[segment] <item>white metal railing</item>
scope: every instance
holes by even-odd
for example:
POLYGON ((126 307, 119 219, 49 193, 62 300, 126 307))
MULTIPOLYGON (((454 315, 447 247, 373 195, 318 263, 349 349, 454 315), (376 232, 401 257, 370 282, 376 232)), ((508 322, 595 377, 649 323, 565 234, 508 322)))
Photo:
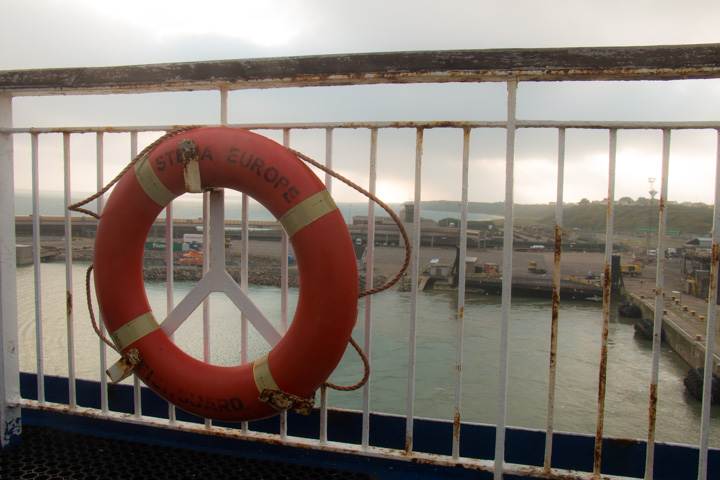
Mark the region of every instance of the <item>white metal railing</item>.
MULTIPOLYGON (((228 86, 221 81, 197 84, 220 92, 219 124, 252 130, 282 132, 282 144, 290 148, 293 131, 314 130, 325 133, 325 164, 332 169, 336 132, 363 129, 370 132, 368 168, 369 192, 376 192, 378 173, 378 135, 384 131, 401 129, 415 131, 414 194, 414 225, 420 225, 425 132, 436 128, 452 129, 462 132, 460 258, 466 258, 467 240, 469 165, 472 131, 504 128, 506 139, 504 236, 503 265, 513 264, 514 189, 516 132, 520 129, 553 129, 558 136, 555 242, 562 243, 566 132, 571 129, 594 129, 608 132, 608 184, 604 292, 594 471, 585 474, 552 467, 555 396, 561 249, 556 247, 553 281, 553 301, 549 371, 548 407, 544 463, 542 467, 506 464, 506 444, 510 342, 512 269, 508 268, 503 274, 495 450, 494 462, 460 456, 463 370, 470 367, 463 362, 466 290, 461 281, 457 293, 457 313, 452 452, 449 456, 430 455, 413 450, 415 408, 417 329, 419 288, 421 228, 412 231, 411 289, 409 311, 406 429, 405 451, 375 447, 370 442, 370 416, 373 412, 369 383, 362 388, 362 440, 360 444, 340 444, 328 440, 328 398, 324 386, 321 392, 320 440, 292 437, 287 434, 287 420, 283 414, 279 440, 285 444, 365 455, 424 461, 444 465, 462 465, 494 472, 497 479, 506 473, 525 475, 553 475, 559 478, 591 478, 601 472, 605 416, 605 387, 608 363, 608 326, 610 318, 610 268, 613 249, 614 202, 618 131, 642 129, 662 131, 663 143, 660 206, 667 205, 671 136, 673 131, 688 129, 720 130, 720 122, 654 122, 518 120, 517 115, 517 91, 522 75, 507 75, 507 117, 505 121, 308 123, 230 125, 228 121, 228 86)), ((7 93, 0 93, 0 204, 5 206, 0 216, 0 320, 2 324, 3 385, 2 412, 4 445, 19 429, 20 407, 47 408, 134 423, 149 424, 164 428, 200 431, 207 429, 226 436, 263 440, 277 437, 252 431, 246 421, 238 431, 215 427, 209 419, 202 428, 176 421, 174 407, 170 406, 168 421, 145 416, 140 409, 140 384, 135 377, 135 413, 130 419, 109 410, 105 375, 101 375, 101 408, 97 410, 78 407, 75 393, 76 365, 74 313, 83 303, 68 296, 66 315, 67 358, 70 395, 68 405, 48 404, 44 392, 43 312, 39 230, 39 136, 61 133, 63 141, 64 191, 65 205, 71 204, 71 137, 89 133, 96 136, 97 187, 104 185, 106 134, 130 133, 130 157, 137 155, 140 133, 172 130, 173 126, 162 125, 19 128, 11 126, 12 96, 33 93, 31 84, 26 91, 5 86, 7 93), (12 137, 30 136, 33 200, 33 244, 35 295, 36 364, 38 400, 20 399, 18 381, 18 318, 15 281, 14 225, 13 206, 13 172, 12 137)), ((653 478, 656 409, 658 396, 664 260, 658 254, 653 347, 650 386, 648 440, 645 478, 653 478)), ((705 378, 698 462, 700 479, 706 478, 710 430, 710 375, 713 365, 713 348, 708 348, 705 357, 705 378)), ((208 223, 207 218, 224 219, 221 193, 204 193, 204 235, 224 229, 222 225, 208 223)), ((288 237, 282 237, 281 333, 288 328, 288 237)), ((714 254, 707 317, 707 338, 712 338, 716 328, 716 303, 718 260, 714 254)), ((372 287, 374 267, 374 207, 368 206, 366 288, 372 287)), ((242 289, 248 291, 248 197, 243 194, 242 289)), ((372 350, 373 297, 364 299, 364 349, 370 357, 372 350)), ((204 359, 210 361, 210 302, 203 302, 204 359)), ((167 311, 173 311, 172 252, 167 251, 167 311)), ((718 145, 714 226, 720 225, 718 209, 720 190, 720 149, 718 145)), ((70 212, 65 212, 65 252, 73 251, 70 212)), ((166 212, 166 242, 171 246, 173 235, 173 209, 170 205, 166 212)), ((73 291, 72 255, 66 255, 66 292, 73 291)), ((242 362, 247 362, 247 318, 242 314, 242 362)), ((98 371, 107 370, 106 345, 100 340, 98 371)), ((659 211, 659 231, 666 229, 667 213, 662 206, 659 211)), ((164 90, 161 81, 155 87, 144 84, 138 91, 164 90)), ((718 227, 713 228, 713 252, 718 252, 718 227)), ((664 235, 658 235, 657 252, 665 251, 664 235)), ((465 278, 465 262, 459 262, 459 278, 465 278)), ((325 181, 332 192, 333 179, 326 175, 325 181)), ((118 92, 133 92, 132 87, 122 86, 118 92)), ((98 203, 98 213, 102 210, 102 197, 98 203)), ((182 86, 192 88, 192 80, 182 86)))

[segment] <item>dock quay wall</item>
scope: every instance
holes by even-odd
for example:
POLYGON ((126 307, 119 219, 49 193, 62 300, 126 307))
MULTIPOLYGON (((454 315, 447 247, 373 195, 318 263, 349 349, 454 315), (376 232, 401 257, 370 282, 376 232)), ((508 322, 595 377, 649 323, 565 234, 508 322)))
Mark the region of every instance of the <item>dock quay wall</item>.
MULTIPOLYGON (((706 343, 707 337, 705 327, 705 323, 698 320, 685 318, 678 307, 679 313, 670 308, 662 317, 663 340, 692 368, 703 367, 706 349, 706 343)), ((644 318, 654 318, 655 307, 654 302, 654 296, 650 298, 642 298, 638 293, 626 293, 627 297, 640 306, 644 318)), ((715 344, 713 363, 713 373, 720 375, 720 359, 717 346, 715 344)), ((716 339, 711 337, 710 341, 717 343, 716 339)))

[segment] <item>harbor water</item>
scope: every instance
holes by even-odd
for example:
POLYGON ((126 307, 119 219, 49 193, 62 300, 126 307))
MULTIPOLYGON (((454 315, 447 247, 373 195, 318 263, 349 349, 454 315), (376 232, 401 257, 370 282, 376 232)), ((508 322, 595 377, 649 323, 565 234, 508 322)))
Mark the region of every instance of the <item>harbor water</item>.
MULTIPOLYGON (((563 301, 560 308, 555 415, 555 431, 592 433, 596 432, 598 375, 602 321, 601 302, 563 301)), ((544 429, 546 423, 551 306, 549 300, 514 297, 511 302, 508 425, 544 429)), ((418 300, 416 371, 414 416, 453 419, 454 407, 457 306, 456 292, 432 291, 420 293, 418 300)), ((634 338, 633 320, 618 318, 613 307, 609 332, 605 435, 646 439, 652 350, 650 342, 634 338)), ((496 423, 501 305, 499 296, 473 293, 466 298, 463 338, 462 422, 496 423)), ((371 328, 372 334, 370 404, 372 411, 405 414, 407 406, 408 349, 410 330, 410 293, 387 291, 373 296, 371 328)), ((701 404, 685 392, 682 381, 689 367, 663 343, 660 365, 657 440, 666 442, 696 444, 699 440, 701 404)), ((42 341, 44 374, 68 376, 69 363, 64 263, 49 263, 41 265, 42 341)), ((77 378, 100 379, 99 357, 100 343, 92 328, 85 301, 85 274, 88 264, 75 262, 72 268, 74 365, 77 378)), ((240 314, 225 296, 213 293, 210 303, 211 329, 210 345, 211 363, 222 365, 240 364, 240 314)), ((18 267, 18 287, 21 359, 21 371, 37 371, 34 282, 34 266, 18 267)), ((175 342, 194 357, 203 359, 201 307, 175 332, 175 342)), ((280 321, 280 288, 249 286, 249 297, 279 329, 280 321)), ((351 347, 330 379, 334 383, 353 384, 362 376, 362 362, 351 347)), ((147 283, 145 291, 158 320, 166 315, 166 283, 147 283)), ((329 391, 330 407, 362 409, 362 390, 350 393, 329 391)), ((248 357, 253 360, 270 349, 264 340, 250 327, 248 357)), ((712 407, 710 446, 720 447, 720 406, 712 407)), ((363 345, 365 304, 362 300, 354 338, 363 345)), ((175 304, 194 286, 193 282, 175 282, 174 294, 175 304)), ((298 291, 290 288, 288 305, 291 320, 298 291)), ((107 362, 114 362, 118 356, 109 350, 107 362)))
MULTIPOLYGON (((172 201, 174 218, 202 218, 202 194, 186 194, 172 201)), ((39 215, 63 216, 65 212, 63 192, 43 192, 39 202, 39 215)), ((337 206, 347 223, 352 223, 355 216, 368 216, 368 202, 337 202, 337 206)), ((236 192, 228 190, 225 200, 225 215, 227 220, 242 220, 242 197, 236 192)), ((15 193, 15 209, 16 215, 32 215, 32 197, 31 192, 22 190, 15 193)), ((255 200, 251 199, 249 203, 249 218, 254 221, 276 221, 275 217, 271 213, 255 200)), ((446 218, 460 218, 459 203, 454 211, 448 210, 442 211, 422 210, 422 218, 437 221, 446 218)), ((468 213, 468 220, 488 220, 500 218, 496 215, 481 213, 468 213)), ((94 192, 73 193, 71 203, 78 202, 94 194, 94 192)), ((388 205, 396 214, 400 215, 404 205, 396 203, 388 205)), ((374 204, 374 213, 377 217, 389 215, 379 206, 374 204)), ((98 211, 94 200, 84 207, 92 211, 98 211)), ((164 218, 166 212, 162 211, 159 218, 164 218)))

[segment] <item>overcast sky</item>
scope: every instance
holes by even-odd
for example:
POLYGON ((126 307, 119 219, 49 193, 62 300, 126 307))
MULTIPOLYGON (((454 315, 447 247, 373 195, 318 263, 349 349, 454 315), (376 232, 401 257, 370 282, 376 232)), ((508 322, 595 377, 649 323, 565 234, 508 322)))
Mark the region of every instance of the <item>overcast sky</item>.
MULTIPOLYGON (((98 66, 382 51, 720 43, 720 2, 708 0, 504 1, 374 1, 352 2, 321 0, 283 1, 186 1, 0 0, 1 30, 0 70, 85 66, 98 66)), ((233 92, 230 97, 230 122, 381 120, 500 120, 505 118, 505 87, 501 84, 481 85, 451 84, 297 89, 233 92)), ((520 84, 517 116, 522 119, 617 120, 720 120, 720 81, 619 83, 520 84)), ((195 94, 158 94, 154 96, 19 98, 14 101, 14 124, 20 126, 218 123, 218 93, 202 92, 195 94)), ((673 133, 670 200, 712 202, 717 139, 715 132, 673 133)), ((519 131, 516 173, 516 202, 535 203, 555 200, 557 134, 553 131, 519 131)), ((607 195, 607 132, 569 131, 567 139, 565 200, 600 199, 607 195)), ((649 178, 658 178, 655 187, 659 191, 661 140, 659 132, 620 132, 616 196, 648 196, 649 178)), ((457 131, 428 131, 426 137, 422 199, 458 199, 462 133, 457 131)), ((391 202, 410 200, 413 191, 414 131, 384 131, 380 133, 378 192, 391 202)), ((471 201, 502 201, 504 188, 504 133, 500 131, 475 131, 471 140, 471 201)), ((339 171, 361 182, 367 182, 368 131, 337 132, 334 156, 339 171)), ((86 191, 94 188, 93 166, 83 153, 94 152, 94 139, 74 138, 73 189, 86 191)), ((108 179, 127 161, 127 138, 106 140, 108 179)), ((293 133, 292 145, 322 158, 324 154, 324 132, 293 133)), ((51 172, 60 138, 41 139, 43 172, 51 172)), ((18 189, 29 188, 29 171, 23 164, 16 166, 16 184, 18 189)), ((41 174, 42 188, 61 189, 61 175, 41 174)), ((21 162, 28 157, 28 141, 17 136, 14 150, 21 162)), ((340 201, 358 199, 340 187, 335 194, 340 201)), ((140 139, 149 143, 153 134, 140 139)))

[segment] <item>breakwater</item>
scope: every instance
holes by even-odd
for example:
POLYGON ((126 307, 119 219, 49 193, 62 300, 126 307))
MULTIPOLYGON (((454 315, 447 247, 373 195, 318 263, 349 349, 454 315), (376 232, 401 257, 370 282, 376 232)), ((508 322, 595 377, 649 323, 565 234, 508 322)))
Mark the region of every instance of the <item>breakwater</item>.
MULTIPOLYGON (((702 367, 704 363, 707 341, 705 324, 700 317, 683 311, 681 306, 675 306, 665 301, 664 310, 662 318, 662 341, 666 343, 692 368, 702 367)), ((643 317, 654 318, 655 313, 654 296, 649 298, 634 292, 626 292, 627 296, 642 309, 643 317)), ((720 358, 715 353, 713 363, 713 370, 714 374, 720 374, 720 358)), ((707 306, 702 300, 685 297, 686 302, 692 302, 698 305, 698 311, 702 306, 707 311, 707 306)), ((716 346, 713 351, 718 351, 716 346)))

